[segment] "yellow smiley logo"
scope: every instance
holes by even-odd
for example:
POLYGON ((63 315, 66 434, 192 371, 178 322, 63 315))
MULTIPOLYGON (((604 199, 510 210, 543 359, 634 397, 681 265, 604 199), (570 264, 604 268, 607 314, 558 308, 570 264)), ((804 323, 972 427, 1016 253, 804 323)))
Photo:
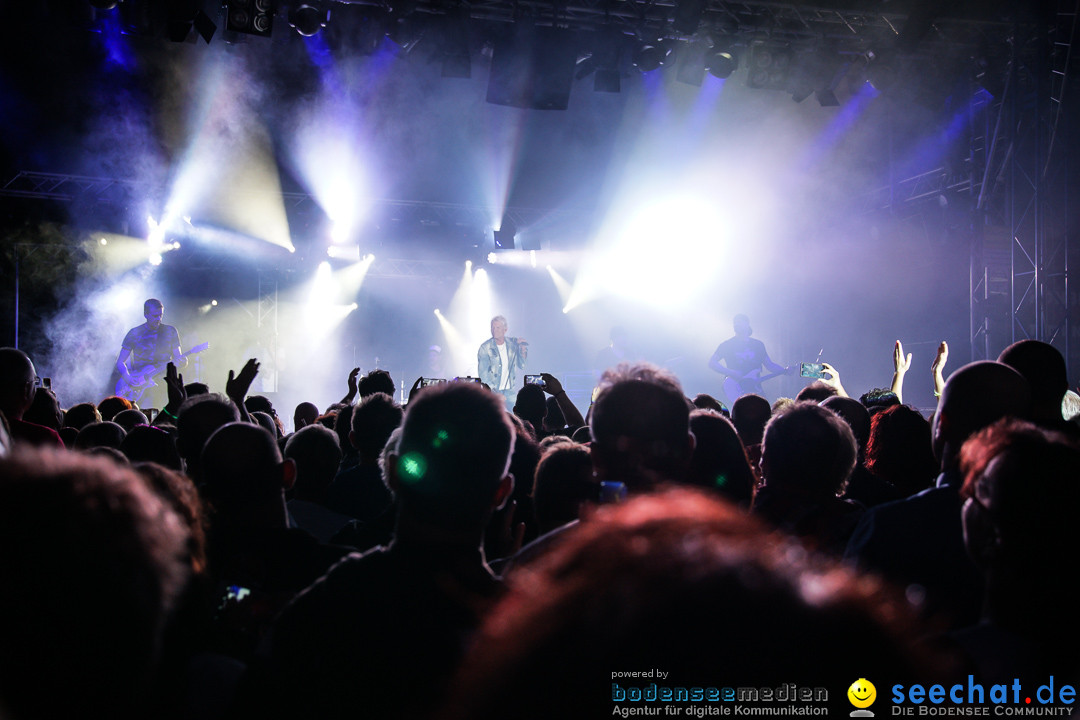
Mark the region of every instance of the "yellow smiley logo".
POLYGON ((873 704, 876 698, 876 689, 874 685, 864 678, 860 678, 849 687, 847 694, 849 700, 854 707, 862 709, 868 707, 873 704))

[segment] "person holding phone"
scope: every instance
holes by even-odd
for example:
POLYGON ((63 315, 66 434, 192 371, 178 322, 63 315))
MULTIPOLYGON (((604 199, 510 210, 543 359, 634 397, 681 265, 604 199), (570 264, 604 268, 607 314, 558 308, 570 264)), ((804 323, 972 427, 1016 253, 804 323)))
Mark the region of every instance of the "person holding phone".
POLYGON ((744 314, 738 314, 733 318, 734 336, 719 345, 709 361, 709 368, 725 376, 723 384, 724 390, 730 404, 743 395, 753 393, 764 395, 761 383, 765 380, 788 373, 788 369, 771 360, 763 342, 751 337, 752 330, 748 316, 744 314), (762 377, 761 370, 763 366, 770 374, 762 377))
POLYGON ((508 323, 504 316, 498 315, 491 319, 490 328, 492 337, 480 345, 478 352, 478 373, 481 381, 493 390, 504 396, 508 406, 512 406, 516 393, 516 369, 524 369, 528 354, 528 344, 523 338, 507 337, 508 323))

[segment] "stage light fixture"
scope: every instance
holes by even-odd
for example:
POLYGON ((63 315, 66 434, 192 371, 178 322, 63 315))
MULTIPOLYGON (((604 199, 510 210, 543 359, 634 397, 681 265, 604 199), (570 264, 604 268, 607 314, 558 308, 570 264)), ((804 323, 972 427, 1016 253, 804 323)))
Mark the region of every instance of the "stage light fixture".
POLYGON ((500 229, 494 230, 494 242, 496 249, 506 250, 515 248, 515 237, 517 233, 517 229, 513 222, 508 219, 504 219, 501 225, 500 229))
POLYGON ((119 4, 119 0, 88 0, 91 6, 96 9, 106 11, 114 9, 119 4))
POLYGON ((227 30, 237 33, 268 37, 272 34, 273 16, 276 9, 274 0, 225 0, 225 8, 227 20, 227 30))
POLYGON ((747 86, 759 89, 788 90, 792 55, 790 48, 784 44, 756 42, 751 46, 747 86))
POLYGON ((671 48, 659 41, 653 42, 644 42, 639 45, 633 56, 633 64, 640 72, 650 72, 659 68, 667 62, 671 54, 671 48))
POLYGON ((611 28, 603 28, 593 35, 591 43, 592 52, 577 62, 578 68, 574 78, 581 80, 590 74, 594 74, 593 91, 598 92, 620 93, 621 89, 621 78, 620 65, 623 37, 621 31, 611 28))
POLYGON ((308 37, 314 36, 328 24, 329 14, 326 8, 317 3, 299 2, 290 6, 288 13, 288 22, 301 36, 308 37))
POLYGON ((719 46, 713 48, 705 57, 705 66, 711 75, 719 79, 728 79, 738 68, 738 61, 736 56, 730 49, 723 49, 719 46))

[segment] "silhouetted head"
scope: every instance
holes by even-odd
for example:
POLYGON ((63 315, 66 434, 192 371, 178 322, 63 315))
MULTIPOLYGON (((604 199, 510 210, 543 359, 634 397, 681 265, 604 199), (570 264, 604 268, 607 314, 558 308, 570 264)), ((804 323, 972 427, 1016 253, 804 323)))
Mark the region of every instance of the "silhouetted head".
POLYGON ((174 439, 169 433, 159 428, 146 425, 140 425, 133 428, 128 432, 120 446, 120 451, 128 458, 131 463, 151 462, 173 470, 183 471, 183 463, 176 448, 174 439))
POLYGON ((13 348, 0 348, 0 408, 9 420, 19 420, 31 404, 35 394, 36 371, 30 358, 23 351, 13 348))
POLYGON ((689 408, 680 384, 674 376, 655 366, 645 363, 630 365, 624 363, 605 372, 601 379, 599 392, 590 416, 591 433, 593 439, 591 448, 594 467, 601 479, 624 482, 631 491, 645 491, 664 481, 684 480, 695 443, 689 429, 689 408))
POLYGON ((196 395, 209 394, 210 390, 207 384, 200 382, 191 382, 184 385, 185 396, 189 398, 196 395))
POLYGON ((358 394, 361 399, 365 398, 376 393, 384 393, 392 398, 394 397, 396 389, 392 378, 389 371, 377 369, 372 371, 360 379, 358 383, 358 394))
POLYGON ((154 686, 162 630, 170 610, 187 580, 187 533, 180 518, 133 471, 108 460, 79 453, 22 448, 0 459, 0 556, 0 615, 11 620, 0 625, 0 699, 5 715, 14 718, 49 717, 90 717, 143 718, 148 713, 150 689, 154 686))
POLYGON ((558 432, 565 428, 566 424, 565 416, 561 408, 558 403, 558 399, 553 396, 545 398, 546 413, 545 411, 543 426, 546 431, 551 432, 558 432))
POLYGON ((1060 425, 1062 418, 1061 409, 1063 397, 1069 388, 1065 359, 1057 348, 1047 343, 1035 340, 1022 340, 1009 346, 1000 354, 998 361, 1014 369, 1027 381, 1031 394, 1031 419, 1036 422, 1051 423, 1056 426, 1060 425))
POLYGON ((859 400, 867 409, 872 415, 885 409, 891 407, 901 404, 899 398, 891 388, 875 388, 860 396, 859 400))
POLYGON ((178 411, 176 444, 178 451, 187 464, 188 473, 197 483, 201 483, 201 455, 207 439, 219 428, 228 423, 240 420, 238 410, 227 397, 217 394, 208 394, 189 398, 183 403, 178 411))
POLYGON ((962 513, 965 543, 973 560, 988 574, 988 609, 991 619, 1015 631, 1040 633, 1043 641, 1067 644, 1070 660, 1075 669, 1075 642, 1080 631, 1075 615, 1076 569, 1066 560, 1075 544, 1075 525, 1080 509, 1080 451, 1061 435, 1023 421, 1003 419, 973 434, 963 446, 960 462, 966 477, 960 494, 966 499, 962 513))
MULTIPOLYGON (((271 426, 266 428, 279 438, 284 434, 276 410, 273 405, 271 400, 265 396, 259 395, 253 395, 247 397, 244 401, 245 408, 253 417, 255 413, 265 413, 270 420, 271 426)), ((259 419, 260 424, 264 424, 264 420, 259 419)))
POLYGON ((728 411, 721 402, 711 395, 704 393, 699 393, 692 398, 692 403, 696 408, 703 409, 713 410, 726 416, 730 415, 728 411))
POLYGON ((1028 384, 1018 372, 1003 363, 987 361, 978 361, 961 367, 949 377, 945 384, 932 425, 932 440, 935 454, 943 468, 954 466, 962 445, 973 433, 1003 417, 1027 418, 1030 412, 1031 398, 1028 384))
POLYGON ((533 426, 535 431, 540 432, 543 428, 543 421, 546 414, 547 406, 545 391, 539 386, 534 384, 525 384, 518 392, 513 410, 514 414, 530 422, 533 426))
POLYGON ((104 447, 119 449, 126 435, 125 429, 114 421, 89 423, 80 430, 75 443, 75 449, 84 450, 96 447, 104 447))
POLYGON ((842 491, 855 466, 856 458, 856 443, 850 427, 836 414, 814 403, 798 403, 788 411, 771 419, 765 430, 762 448, 761 469, 765 482, 772 487, 796 491, 811 496, 835 496, 842 491))
POLYGON ((120 425, 127 433, 136 427, 140 425, 147 425, 148 421, 146 415, 140 410, 132 408, 119 412, 112 420, 120 425))
POLYGON ((835 388, 820 380, 816 380, 799 391, 795 398, 796 402, 801 402, 808 401, 817 403, 839 394, 835 388))
POLYGON ((342 455, 336 433, 321 425, 313 424, 302 428, 290 436, 285 446, 284 456, 295 461, 297 472, 295 491, 296 497, 303 500, 320 500, 337 473, 342 455))
POLYGON ((536 518, 540 533, 544 533, 579 518, 582 504, 588 502, 597 502, 599 483, 593 475, 590 454, 587 447, 568 441, 552 448, 543 454, 536 468, 532 494, 534 498, 536 518))
POLYGON ((696 439, 689 476, 690 483, 718 493, 738 504, 748 507, 753 497, 754 478, 743 444, 732 422, 715 411, 698 409, 690 413, 690 427, 696 439))
POLYGON ((133 408, 131 401, 125 398, 115 395, 103 399, 98 403, 97 408, 102 419, 106 421, 113 420, 117 414, 125 410, 133 408))
POLYGON ((848 397, 833 396, 820 402, 820 405, 832 411, 842 418, 849 426, 853 433, 861 456, 865 450, 869 437, 871 426, 871 420, 870 413, 861 402, 848 397))
POLYGON ((851 660, 856 657, 867 676, 911 679, 912 674, 940 671, 914 647, 920 633, 910 612, 877 581, 805 552, 800 545, 771 532, 732 505, 683 489, 647 495, 600 509, 592 518, 565 533, 560 543, 536 562, 517 568, 509 578, 510 592, 489 615, 453 687, 449 717, 504 718, 509 705, 522 720, 610 715, 613 708, 642 706, 626 696, 628 686, 640 691, 662 688, 725 687, 720 678, 739 678, 735 686, 775 688, 777 677, 798 678, 799 686, 828 688, 827 695, 850 684, 851 660), (614 673, 655 666, 667 674, 663 677, 626 677, 614 673))
POLYGON ((744 445, 753 445, 761 442, 765 426, 772 414, 771 406, 767 399, 755 394, 747 394, 736 399, 732 405, 731 419, 744 445))
POLYGON ((202 473, 205 493, 218 513, 233 517, 250 510, 284 503, 284 491, 290 488, 295 478, 295 464, 290 460, 284 460, 275 437, 261 426, 244 422, 231 422, 217 429, 206 442, 201 457, 202 473))
POLYGON ((375 463, 391 433, 401 424, 404 412, 401 407, 389 395, 379 392, 366 397, 355 408, 352 414, 350 439, 352 446, 356 448, 363 462, 375 463))
POLYGON ((35 391, 32 403, 22 416, 23 420, 54 429, 58 431, 62 427, 63 413, 55 394, 50 388, 38 387, 35 391))
POLYGON ((80 429, 93 422, 101 422, 101 417, 96 407, 93 403, 86 402, 77 404, 71 407, 65 412, 64 416, 63 425, 80 429))
POLYGON ((866 466, 872 473, 892 484, 905 495, 913 494, 927 488, 938 473, 940 467, 933 454, 930 423, 916 410, 905 405, 896 405, 879 410, 872 418, 870 435, 866 450, 866 466))
POLYGON ((319 415, 318 407, 314 404, 309 402, 301 402, 296 406, 293 417, 294 423, 294 430, 297 431, 305 427, 315 423, 319 415))
POLYGON ((252 421, 258 424, 272 434, 277 435, 277 428, 273 417, 269 414, 263 411, 249 411, 250 416, 252 421))
POLYGON ((407 408, 396 455, 389 458, 391 484, 400 502, 400 512, 433 527, 481 533, 491 511, 508 496, 512 486, 508 471, 515 434, 500 397, 474 383, 446 383, 426 388, 407 408))

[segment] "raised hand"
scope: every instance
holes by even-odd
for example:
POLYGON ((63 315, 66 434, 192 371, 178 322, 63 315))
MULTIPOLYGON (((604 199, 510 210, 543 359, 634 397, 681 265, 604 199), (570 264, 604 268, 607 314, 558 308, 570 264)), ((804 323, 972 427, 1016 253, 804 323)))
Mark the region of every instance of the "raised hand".
POLYGON ((415 394, 421 389, 423 380, 423 376, 418 377, 410 389, 408 395, 408 402, 411 403, 413 399, 415 394))
POLYGON ((184 389, 184 382, 182 374, 178 374, 176 365, 172 362, 169 362, 166 367, 166 373, 164 379, 168 393, 168 399, 166 409, 171 413, 175 415, 176 411, 186 398, 186 393, 184 389))
POLYGON ((543 381, 543 389, 548 393, 552 395, 558 395, 559 393, 565 391, 560 381, 554 376, 548 373, 541 373, 541 377, 543 381))
POLYGON ((912 360, 912 354, 908 353, 905 357, 901 341, 897 340, 894 347, 893 355, 894 371, 897 373, 906 373, 910 368, 912 360))
POLYGON ((841 382, 839 373, 834 367, 827 363, 822 363, 823 369, 827 374, 821 381, 827 385, 836 389, 838 395, 842 397, 849 397, 841 382))
POLYGON ((935 374, 939 374, 942 372, 947 361, 949 352, 947 342, 942 341, 939 346, 934 360, 932 364, 932 370, 935 374))
POLYGON ((935 396, 940 396, 944 387, 944 382, 943 371, 948 358, 948 347, 947 342, 942 341, 939 346, 934 360, 932 364, 932 371, 934 383, 934 390, 935 396))
POLYGON ((226 392, 227 396, 239 405, 243 405, 243 402, 247 395, 251 384, 257 375, 259 370, 260 364, 255 358, 250 358, 241 370, 239 374, 234 376, 234 372, 230 370, 228 376, 226 387, 226 392))

